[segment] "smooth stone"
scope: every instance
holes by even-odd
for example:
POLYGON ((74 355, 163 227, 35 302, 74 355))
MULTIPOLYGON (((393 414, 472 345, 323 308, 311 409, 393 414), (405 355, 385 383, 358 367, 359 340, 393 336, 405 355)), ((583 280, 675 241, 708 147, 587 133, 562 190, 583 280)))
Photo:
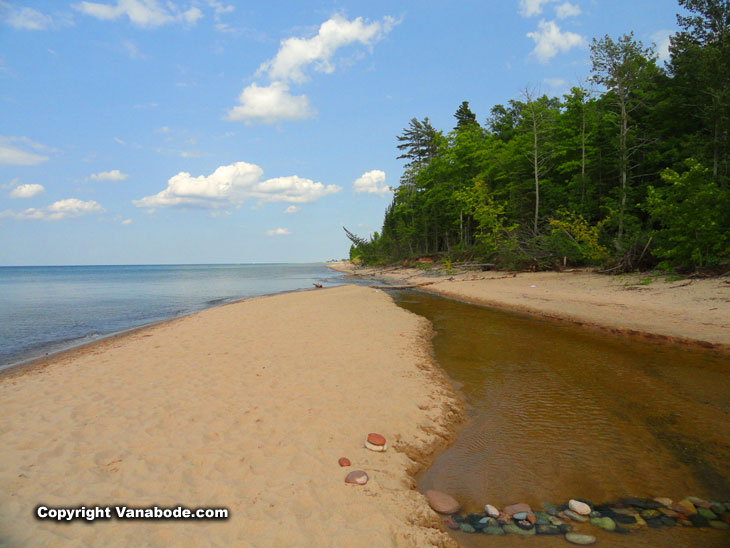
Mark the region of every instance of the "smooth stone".
POLYGON ((382 452, 386 451, 387 447, 387 444, 383 445, 379 445, 373 444, 366 440, 365 443, 365 447, 370 450, 376 452, 382 452))
POLYGON ((690 520, 686 519, 680 519, 679 518, 678 523, 684 527, 693 527, 693 523, 690 520))
POLYGON ((590 518, 598 518, 602 517, 602 513, 598 511, 594 510, 590 512, 589 517, 590 518))
POLYGON ((531 508, 528 504, 524 503, 516 503, 518 504, 513 504, 506 507, 503 510, 504 513, 510 516, 514 516, 516 513, 527 512, 532 512, 531 508))
POLYGON ((542 525, 546 525, 550 524, 550 517, 551 517, 548 513, 540 511, 538 511, 534 513, 536 524, 542 525))
POLYGON ((697 509, 693 503, 687 499, 678 502, 673 508, 675 511, 688 517, 697 513, 697 509))
POLYGON ((444 519, 444 523, 449 529, 456 530, 460 528, 459 524, 452 518, 448 517, 444 519))
POLYGON ((658 508, 662 505, 654 500, 648 499, 643 499, 632 497, 627 498, 623 499, 623 503, 627 505, 642 509, 654 509, 658 508))
POLYGON ((507 524, 512 522, 512 520, 511 516, 505 513, 502 513, 497 519, 500 524, 507 524))
POLYGON ((662 514, 657 510, 649 509, 651 510, 642 510, 640 513, 641 517, 645 519, 650 519, 658 517, 662 514))
POLYGON ((671 518, 677 518, 679 515, 679 513, 675 511, 668 508, 660 508, 658 511, 663 515, 668 517, 671 518))
POLYGON ((616 513, 612 519, 616 522, 620 524, 635 524, 638 522, 634 516, 616 513))
POLYGON ((568 542, 579 545, 591 545, 596 542, 596 538, 590 535, 581 534, 575 533, 566 533, 565 538, 568 542))
POLYGON ((589 505, 583 502, 579 501, 575 499, 571 499, 568 504, 570 510, 578 514, 585 516, 590 515, 591 509, 589 505))
POLYGON ((451 517, 458 523, 462 523, 465 522, 465 518, 459 514, 458 513, 454 513, 451 517))
POLYGON ((712 511, 719 516, 725 512, 725 505, 721 503, 715 502, 713 502, 710 507, 711 512, 712 511))
POLYGON ((367 437, 367 441, 372 444, 375 445, 382 446, 386 445, 386 441, 385 437, 379 434, 375 433, 369 433, 367 437))
POLYGON ((512 523, 508 523, 503 526, 504 533, 518 534, 516 535, 528 536, 535 535, 535 528, 525 529, 520 528, 517 524, 512 523))
POLYGON ((554 505, 549 503, 543 502, 542 505, 543 508, 546 513, 552 516, 557 516, 558 512, 560 511, 558 507, 554 505))
POLYGON ((474 527, 468 523, 463 523, 459 524, 459 530, 466 533, 475 533, 476 531, 474 527))
POLYGON ((468 523, 472 525, 478 524, 483 517, 486 521, 486 516, 483 514, 470 513, 466 516, 465 521, 468 523))
POLYGON ((536 518, 534 514, 532 513, 528 513, 526 519, 530 524, 534 526, 536 523, 536 518))
POLYGON ((528 513, 526 512, 519 512, 512 515, 512 518, 519 521, 520 520, 525 520, 527 517, 528 513))
POLYGON ((711 507, 711 503, 705 500, 698 497, 691 496, 686 498, 691 502, 697 507, 708 509, 711 507))
POLYGON ((566 516, 575 521, 582 522, 587 522, 589 518, 583 515, 580 515, 575 512, 571 510, 565 510, 564 512, 566 516))
POLYGON ((500 513, 498 509, 494 506, 490 504, 486 504, 485 507, 485 511, 487 515, 493 518, 498 518, 500 513))
POLYGON ((676 521, 673 519, 669 517, 663 515, 659 518, 663 525, 671 527, 676 526, 676 521))
POLYGON ((561 530, 558 526, 549 524, 538 524, 536 527, 536 535, 556 535, 561 534, 561 530))
POLYGON ((659 528, 663 526, 664 526, 664 524, 661 519, 662 518, 657 517, 653 517, 655 518, 650 518, 645 520, 648 527, 653 528, 659 528))
POLYGON ((562 524, 558 526, 562 534, 566 534, 572 532, 573 530, 573 526, 569 524, 562 524))
POLYGON ((505 532, 501 527, 497 526, 489 526, 483 530, 483 533, 489 535, 498 536, 505 535, 505 532))
POLYGON ((558 518, 553 516, 552 515, 549 519, 550 523, 553 525, 559 526, 564 524, 564 522, 558 518))
POLYGON ((717 515, 713 512, 710 510, 703 507, 699 507, 698 509, 697 507, 697 512, 705 518, 709 520, 715 520, 717 519, 717 515))
POLYGON ((356 470, 347 474, 345 481, 346 483, 360 485, 365 485, 368 481, 368 476, 366 472, 361 470, 356 470))
POLYGON ((665 497, 657 497, 652 500, 670 509, 673 503, 672 499, 665 497))
POLYGON ((614 531, 616 528, 616 523, 611 518, 607 517, 599 517, 597 518, 591 518, 590 521, 591 524, 600 528, 607 531, 614 531))
POLYGON ((431 508, 437 512, 444 514, 453 514, 459 511, 460 505, 456 499, 449 495, 435 490, 427 490, 425 495, 431 508))
POLYGON ((496 518, 490 517, 488 519, 488 527, 500 527, 500 523, 499 522, 496 518))
POLYGON ((533 525, 530 521, 526 520, 520 520, 516 522, 518 526, 519 527, 524 530, 529 530, 533 529, 533 525))
POLYGON ((710 527, 712 527, 716 529, 726 530, 730 529, 730 525, 729 524, 722 521, 715 520, 711 520, 709 523, 710 527))
POLYGON ((345 457, 343 457, 339 459, 338 462, 341 467, 347 467, 351 465, 351 463, 349 459, 345 457))

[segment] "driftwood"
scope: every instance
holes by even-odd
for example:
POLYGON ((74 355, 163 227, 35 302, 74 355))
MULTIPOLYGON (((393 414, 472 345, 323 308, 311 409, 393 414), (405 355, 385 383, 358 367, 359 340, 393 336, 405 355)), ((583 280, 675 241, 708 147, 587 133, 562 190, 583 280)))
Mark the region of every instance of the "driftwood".
POLYGON ((437 283, 435 280, 431 282, 427 282, 415 284, 401 285, 373 285, 367 286, 376 289, 407 289, 420 287, 430 285, 437 283))

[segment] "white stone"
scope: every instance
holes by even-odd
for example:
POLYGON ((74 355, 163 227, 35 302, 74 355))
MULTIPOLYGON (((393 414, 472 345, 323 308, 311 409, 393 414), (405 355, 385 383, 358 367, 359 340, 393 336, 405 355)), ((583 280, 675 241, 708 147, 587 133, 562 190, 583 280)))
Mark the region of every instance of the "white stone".
POLYGON ((493 518, 498 518, 500 514, 498 509, 492 505, 491 504, 487 504, 486 506, 485 504, 485 511, 487 515, 493 518))
POLYGON ((569 508, 574 512, 580 515, 589 515, 591 511, 590 506, 580 501, 573 499, 569 500, 569 508))
POLYGON ((370 450, 373 451, 378 452, 382 452, 386 450, 387 448, 387 442, 385 445, 379 446, 381 445, 376 445, 371 443, 366 440, 365 443, 365 447, 370 450))

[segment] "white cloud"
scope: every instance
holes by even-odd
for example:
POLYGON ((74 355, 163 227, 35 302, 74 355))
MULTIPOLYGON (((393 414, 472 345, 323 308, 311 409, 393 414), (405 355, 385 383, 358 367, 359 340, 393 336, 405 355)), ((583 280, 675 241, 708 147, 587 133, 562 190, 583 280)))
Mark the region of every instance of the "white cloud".
POLYGON ((296 206, 292 205, 291 205, 283 212, 286 214, 292 214, 296 213, 300 211, 300 208, 296 206))
POLYGON ((535 41, 535 47, 531 53, 542 63, 546 63, 553 57, 559 53, 566 53, 572 48, 585 46, 588 42, 581 36, 571 32, 562 32, 558 26, 554 21, 543 21, 539 22, 537 31, 526 34, 535 41))
POLYGON ((122 45, 127 52, 130 58, 137 60, 142 60, 147 59, 147 56, 139 50, 138 46, 134 42, 128 41, 123 41, 122 45))
POLYGON ((668 61, 670 57, 669 47, 670 43, 670 37, 674 35, 676 31, 663 29, 652 34, 651 37, 652 41, 656 44, 656 54, 658 62, 662 63, 668 61))
POLYGON ((200 9, 196 7, 192 7, 185 11, 182 11, 170 1, 162 5, 156 0, 117 0, 116 4, 106 4, 85 1, 72 5, 73 8, 82 13, 101 20, 113 20, 126 16, 133 25, 145 28, 152 28, 171 23, 194 25, 203 15, 200 9))
POLYGON ((548 86, 555 89, 558 88, 563 88, 567 83, 567 81, 561 78, 545 78, 544 81, 548 86))
POLYGON ((555 0, 520 0, 519 5, 519 12, 522 16, 527 17, 531 17, 542 13, 542 5, 555 0))
POLYGON ((133 221, 130 219, 126 219, 122 221, 121 222, 122 225, 127 225, 132 224, 133 221))
POLYGON ((386 173, 380 170, 372 170, 365 173, 353 182, 353 186, 355 193, 361 193, 376 194, 382 197, 394 190, 391 187, 384 184, 386 179, 386 173))
POLYGON ((557 19, 564 19, 570 17, 574 17, 580 15, 582 12, 580 7, 576 5, 569 2, 565 2, 559 5, 555 8, 557 19))
POLYGON ((269 236, 288 235, 292 234, 291 233, 288 229, 284 228, 277 228, 275 229, 269 230, 265 233, 269 236))
POLYGON ((0 9, 7 10, 4 19, 7 24, 17 29, 28 30, 45 30, 53 25, 53 20, 51 16, 46 15, 35 9, 27 7, 17 7, 0 1, 0 9))
POLYGON ((272 123, 278 120, 300 120, 314 116, 314 110, 310 107, 308 98, 304 95, 295 96, 289 93, 289 86, 282 82, 274 82, 270 85, 259 87, 255 82, 243 90, 239 98, 240 105, 234 107, 228 111, 227 120, 264 123, 272 123))
POLYGON ((49 158, 45 156, 19 148, 15 143, 21 143, 26 146, 38 150, 46 150, 47 147, 34 142, 25 137, 4 136, 0 136, 0 164, 19 165, 27 166, 34 165, 47 161, 49 158))
POLYGON ((10 194, 11 198, 30 198, 44 192, 45 188, 39 184, 21 184, 13 189, 10 194))
POLYGON ((85 214, 96 212, 104 212, 105 210, 101 205, 94 201, 89 201, 85 202, 75 198, 66 199, 58 201, 44 208, 29 208, 21 211, 7 210, 0 212, 0 218, 13 218, 17 220, 35 220, 54 221, 69 218, 78 217, 85 214))
POLYGON ((239 204, 248 199, 256 199, 262 202, 286 202, 296 204, 313 202, 329 194, 339 192, 341 187, 334 185, 327 185, 294 175, 260 181, 263 171, 259 166, 244 162, 237 162, 232 164, 218 167, 211 175, 194 177, 186 172, 181 172, 169 179, 166 188, 157 194, 133 201, 137 207, 149 208, 179 206, 187 206, 209 208, 227 207, 233 204, 239 204))
POLYGON ((115 169, 110 171, 91 174, 88 178, 89 180, 98 181, 120 181, 124 180, 129 176, 127 174, 115 169))
POLYGON ((262 64, 259 69, 259 74, 267 73, 271 80, 304 82, 307 78, 303 71, 310 64, 315 64, 315 70, 331 74, 334 70, 332 59, 338 48, 357 42, 369 46, 380 40, 392 29, 396 22, 392 17, 386 17, 381 21, 367 23, 360 17, 350 21, 337 14, 321 24, 317 35, 311 38, 292 37, 281 41, 280 49, 274 58, 262 64))

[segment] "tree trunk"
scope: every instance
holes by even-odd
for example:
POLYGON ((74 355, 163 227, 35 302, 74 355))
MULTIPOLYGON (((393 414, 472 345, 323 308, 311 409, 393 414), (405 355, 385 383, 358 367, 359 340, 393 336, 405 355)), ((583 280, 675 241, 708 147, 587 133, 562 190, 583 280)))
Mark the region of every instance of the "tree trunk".
POLYGON ((621 190, 621 200, 620 204, 618 232, 616 244, 618 249, 622 238, 623 232, 624 218, 627 194, 628 160, 627 138, 628 130, 628 116, 626 108, 626 98, 623 90, 620 87, 618 95, 620 104, 621 114, 620 145, 620 168, 621 190))
POLYGON ((533 230, 536 236, 538 232, 539 202, 539 181, 538 158, 538 154, 539 150, 538 145, 537 119, 535 110, 533 104, 532 109, 533 133, 533 165, 535 189, 535 202, 534 225, 533 230))

